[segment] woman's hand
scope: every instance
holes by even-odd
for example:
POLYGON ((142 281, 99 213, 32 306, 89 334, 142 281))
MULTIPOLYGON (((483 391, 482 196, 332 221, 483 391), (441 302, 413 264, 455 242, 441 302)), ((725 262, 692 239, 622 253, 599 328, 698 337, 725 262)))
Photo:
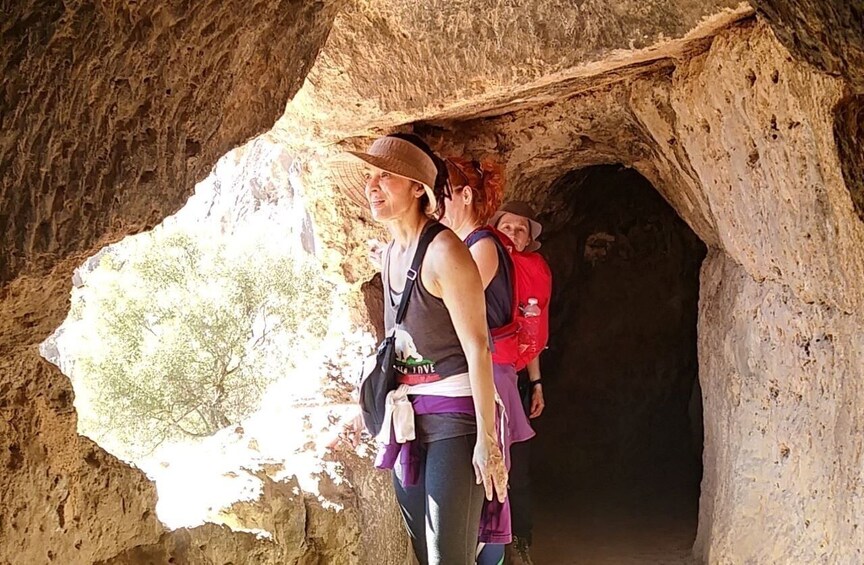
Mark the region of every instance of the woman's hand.
POLYGON ((542 384, 538 384, 533 386, 532 387, 532 397, 529 417, 532 419, 539 417, 542 413, 545 407, 545 402, 542 389, 542 384))
POLYGON ((480 433, 476 442, 472 461, 474 466, 477 485, 483 483, 487 501, 491 501, 496 492, 499 503, 503 503, 507 495, 508 474, 501 451, 495 439, 480 433))
POLYGON ((532 419, 539 417, 542 413, 545 407, 545 402, 543 394, 541 380, 542 380, 540 366, 540 357, 538 356, 529 362, 527 366, 528 374, 532 389, 531 396, 531 403, 530 407, 529 418, 532 419))
POLYGON ((343 442, 355 448, 360 445, 362 433, 365 428, 361 414, 358 411, 355 416, 347 420, 343 423, 341 432, 328 445, 329 448, 335 448, 338 443, 343 442))

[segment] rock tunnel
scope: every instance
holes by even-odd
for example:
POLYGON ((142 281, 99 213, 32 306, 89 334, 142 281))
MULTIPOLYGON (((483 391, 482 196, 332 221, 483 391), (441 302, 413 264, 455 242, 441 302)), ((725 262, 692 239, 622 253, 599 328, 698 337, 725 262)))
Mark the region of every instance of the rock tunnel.
MULTIPOLYGON (((591 545, 620 548, 619 560, 629 552, 648 556, 653 551, 687 554, 695 536, 696 513, 701 475, 702 421, 696 340, 700 264, 705 256, 705 246, 642 175, 618 165, 601 165, 569 172, 550 186, 543 253, 552 266, 556 286, 550 346, 542 361, 549 412, 534 424, 539 433, 532 447, 533 476, 537 477, 537 561, 554 562, 560 558, 599 560, 591 545), (632 547, 635 540, 632 531, 654 531, 653 544, 671 544, 667 548, 632 547)), ((604 558, 613 563, 614 554, 604 558)))
POLYGON ((543 429, 537 441, 538 457, 550 462, 545 471, 561 480, 570 475, 576 484, 627 481, 682 471, 680 476, 692 485, 698 484, 701 453, 701 412, 690 418, 690 400, 698 384, 696 333, 699 268, 706 252, 704 245, 641 175, 613 164, 572 171, 554 184, 549 200, 567 203, 550 215, 543 252, 554 269, 556 307, 551 324, 554 337, 543 361, 551 382, 550 400, 574 409, 553 411, 537 425, 543 429), (557 464, 552 463, 555 444, 568 454, 557 464), (542 436, 553 437, 560 428, 562 436, 546 445, 542 436))
POLYGON ((864 364, 864 223, 861 218, 861 94, 864 89, 864 42, 859 5, 843 2, 729 1, 585 2, 565 6, 541 0, 516 8, 480 0, 439 2, 430 11, 411 2, 261 1, 186 4, 182 3, 22 2, 3 10, 0 156, 0 409, 0 467, 0 563, 157 563, 406 562, 405 541, 388 530, 385 484, 357 455, 341 453, 348 528, 337 544, 309 534, 311 518, 274 541, 213 525, 168 532, 154 514, 155 490, 145 477, 76 432, 70 381, 39 357, 38 345, 59 325, 68 309, 71 271, 102 246, 153 226, 179 207, 221 154, 268 129, 299 158, 326 267, 358 288, 357 319, 367 318, 358 287, 374 275, 364 261, 364 240, 382 233, 335 191, 322 166, 327 155, 396 129, 417 131, 444 153, 497 156, 506 166, 509 196, 535 201, 551 227, 545 248, 570 292, 558 287, 555 341, 546 356, 556 396, 588 404, 564 421, 551 403, 534 450, 535 462, 557 461, 548 471, 583 484, 602 476, 592 494, 616 492, 649 476, 682 494, 679 554, 701 563, 859 563, 864 542, 857 518, 864 512, 860 367, 864 364), (698 459, 698 403, 690 402, 698 378, 705 440, 698 459), (561 450, 560 428, 570 429, 568 450, 561 450))

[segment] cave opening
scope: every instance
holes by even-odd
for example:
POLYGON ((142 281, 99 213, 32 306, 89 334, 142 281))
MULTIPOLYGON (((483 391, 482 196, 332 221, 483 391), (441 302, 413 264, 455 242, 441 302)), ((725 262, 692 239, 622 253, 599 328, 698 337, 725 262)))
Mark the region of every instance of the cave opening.
POLYGON ((541 251, 550 263, 554 278, 549 347, 542 357, 546 410, 534 423, 537 434, 530 449, 534 498, 534 560, 539 563, 689 563, 696 531, 701 477, 702 427, 701 393, 698 380, 697 329, 700 267, 707 251, 704 244, 643 175, 619 165, 601 165, 570 171, 551 185, 541 218, 547 228, 541 251))
POLYGON ((148 231, 125 238, 100 250, 74 271, 69 316, 40 347, 41 355, 65 373, 73 386, 78 432, 112 455, 141 469, 157 488, 156 514, 167 528, 193 527, 208 521, 271 536, 274 527, 262 527, 249 508, 269 496, 268 481, 296 482, 305 493, 315 493, 328 440, 334 403, 324 401, 321 389, 332 381, 326 371, 354 353, 350 323, 337 307, 345 297, 323 270, 302 184, 296 176, 295 157, 267 133, 224 155, 179 211, 148 231), (318 316, 303 315, 313 309, 318 316))

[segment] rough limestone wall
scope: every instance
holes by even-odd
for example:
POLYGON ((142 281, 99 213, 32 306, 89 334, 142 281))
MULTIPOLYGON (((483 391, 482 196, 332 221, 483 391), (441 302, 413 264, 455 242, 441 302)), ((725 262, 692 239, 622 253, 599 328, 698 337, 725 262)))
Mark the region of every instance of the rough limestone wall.
POLYGON ((678 67, 672 97, 677 133, 708 197, 721 240, 721 247, 757 280, 770 280, 790 285, 797 296, 807 301, 819 301, 851 313, 864 307, 864 257, 861 246, 864 236, 864 225, 856 215, 850 194, 844 182, 834 137, 834 108, 844 95, 843 83, 791 58, 764 23, 719 35, 708 54, 678 67))
POLYGON ((771 25, 781 42, 796 56, 811 63, 820 69, 831 74, 842 76, 850 81, 859 92, 864 90, 864 5, 858 0, 751 0, 753 4, 771 25))
MULTIPOLYGON (((420 128, 427 137, 440 139, 443 153, 497 158, 504 164, 510 196, 535 202, 549 214, 556 214, 558 203, 549 200, 550 190, 570 171, 597 164, 622 164, 633 167, 649 180, 706 244, 719 245, 714 218, 703 188, 674 132, 674 112, 669 101, 674 64, 667 59, 632 69, 613 84, 603 84, 587 92, 576 93, 553 103, 491 119, 477 119, 464 122, 450 122, 439 128, 420 128)), ((695 46, 690 55, 703 53, 708 46, 695 46)))
POLYGON ((396 502, 390 473, 380 471, 372 466, 370 457, 360 457, 351 448, 340 448, 334 455, 334 460, 340 462, 342 475, 351 486, 352 498, 343 502, 356 513, 359 527, 359 543, 354 544, 357 549, 355 562, 359 565, 413 565, 414 561, 410 540, 404 533, 404 523, 396 502))
POLYGON ((317 495, 302 491, 296 478, 275 482, 262 471, 254 473, 265 482, 263 492, 258 500, 238 502, 221 512, 224 525, 208 524, 194 528, 183 528, 165 533, 157 542, 134 547, 97 565, 163 565, 167 563, 209 565, 227 563, 258 565, 309 564, 356 565, 411 565, 410 545, 403 531, 401 514, 392 511, 395 503, 388 498, 382 500, 381 493, 391 491, 389 474, 376 471, 367 460, 346 449, 340 449, 333 457, 340 464, 345 480, 337 484, 323 477, 320 492, 333 505, 325 507, 318 499, 317 495), (268 531, 272 538, 262 540, 248 530, 268 531))
POLYGON ((277 126, 289 145, 307 146, 370 134, 376 130, 426 119, 459 118, 500 108, 529 104, 533 96, 547 91, 555 82, 587 80, 588 84, 602 71, 657 58, 659 52, 672 50, 695 37, 709 35, 734 20, 753 12, 747 3, 736 0, 714 0, 699 2, 688 0, 583 0, 579 2, 556 0, 531 0, 513 4, 484 0, 436 0, 429 2, 378 0, 358 0, 338 15, 326 44, 302 88, 277 126))
POLYGON ((272 541, 258 539, 255 533, 235 532, 227 527, 209 523, 192 529, 184 528, 165 533, 153 543, 135 546, 107 560, 95 562, 94 565, 142 565, 191 564, 212 565, 226 563, 257 565, 281 565, 285 563, 297 563, 304 551, 296 549, 292 551, 272 541))
POLYGON ((134 544, 155 542, 162 530, 152 510, 156 493, 141 473, 112 458, 85 438, 78 437, 69 379, 39 357, 38 345, 58 326, 67 312, 72 269, 106 243, 154 225, 178 208, 221 154, 271 126, 303 79, 327 36, 337 2, 286 1, 270 0, 186 3, 180 1, 127 3, 33 0, 4 4, 0 64, 4 80, 0 109, 0 346, 0 469, 0 563, 88 563, 109 557, 134 544))
POLYGON ((86 438, 77 436, 73 394, 68 379, 53 366, 41 359, 34 345, 34 355, 15 354, 0 358, 0 408, 3 414, 0 432, 3 442, 0 460, 3 472, 0 481, 0 563, 17 565, 23 563, 89 563, 139 541, 156 539, 161 528, 154 511, 156 496, 153 486, 144 475, 116 459, 86 438))
POLYGON ((708 563, 860 563, 864 534, 856 522, 864 507, 864 485, 861 371, 864 336, 864 228, 845 185, 834 139, 834 108, 844 94, 844 84, 791 57, 764 22, 720 34, 708 54, 679 67, 671 94, 676 133, 705 191, 724 251, 713 253, 703 266, 699 329, 700 371, 705 407, 705 468, 696 551, 708 563))
POLYGON ((862 383, 864 316, 844 313, 823 303, 807 303, 796 296, 789 286, 771 281, 758 282, 726 254, 714 251, 704 263, 701 278, 699 345, 705 419, 705 459, 697 553, 706 564, 824 563, 837 565, 864 562, 864 533, 861 522, 864 505, 862 383))

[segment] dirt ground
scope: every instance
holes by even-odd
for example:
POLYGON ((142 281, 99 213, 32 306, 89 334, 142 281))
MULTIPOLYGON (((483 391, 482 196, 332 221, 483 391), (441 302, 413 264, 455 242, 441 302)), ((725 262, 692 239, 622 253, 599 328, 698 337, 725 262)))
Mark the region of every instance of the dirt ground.
POLYGON ((535 512, 534 544, 530 550, 535 565, 697 565, 690 551, 695 537, 698 511, 696 493, 675 486, 646 492, 635 487, 612 493, 573 493, 555 496, 546 493, 537 497, 536 503, 543 509, 535 512))

